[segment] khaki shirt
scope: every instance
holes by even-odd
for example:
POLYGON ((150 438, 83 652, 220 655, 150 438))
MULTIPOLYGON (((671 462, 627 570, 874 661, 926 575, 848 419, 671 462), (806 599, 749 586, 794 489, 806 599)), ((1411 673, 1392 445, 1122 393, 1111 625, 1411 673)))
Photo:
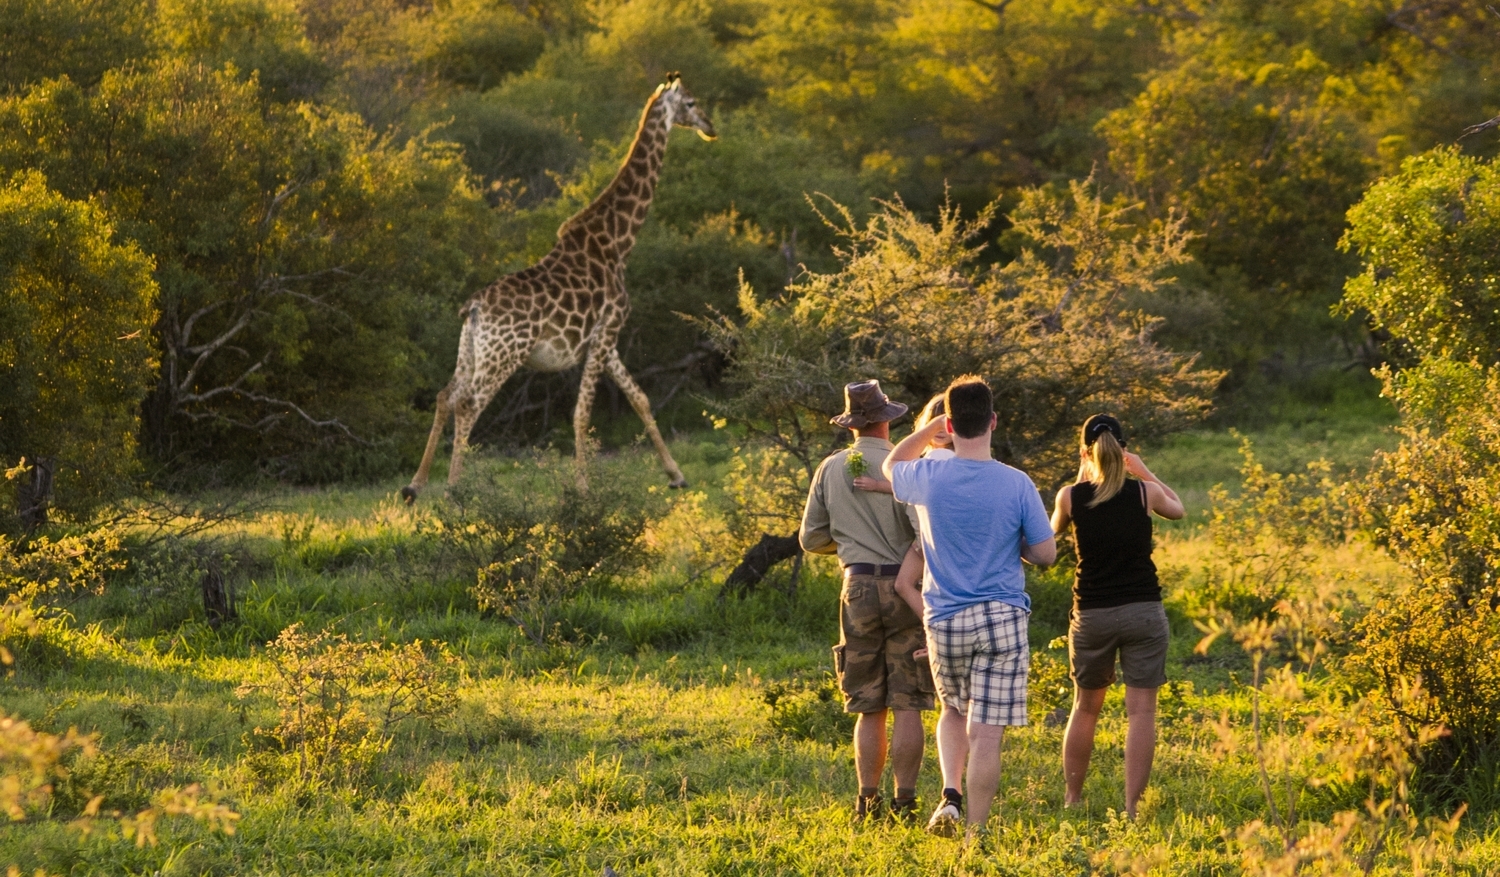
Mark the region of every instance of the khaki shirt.
POLYGON ((916 536, 906 504, 897 502, 891 494, 861 490, 855 487, 845 464, 851 450, 863 453, 867 476, 881 479, 880 466, 894 447, 888 440, 862 436, 848 449, 837 451, 824 460, 813 477, 799 535, 800 544, 807 552, 823 554, 836 553, 843 566, 855 563, 899 564, 916 536))

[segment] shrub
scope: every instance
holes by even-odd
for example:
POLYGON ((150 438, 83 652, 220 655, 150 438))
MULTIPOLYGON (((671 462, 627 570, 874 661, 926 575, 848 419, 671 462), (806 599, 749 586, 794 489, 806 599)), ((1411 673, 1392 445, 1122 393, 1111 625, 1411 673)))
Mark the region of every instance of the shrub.
POLYGON ((76 515, 124 492, 134 471, 140 400, 153 379, 157 361, 148 335, 156 314, 157 282, 151 277, 151 259, 132 243, 115 244, 116 229, 98 203, 69 199, 51 190, 42 174, 32 170, 0 185, 0 460, 10 464, 22 457, 56 459, 58 505, 76 515))
POLYGON ((527 459, 482 468, 453 491, 453 502, 438 514, 439 535, 478 569, 472 592, 481 610, 495 612, 513 622, 537 645, 569 632, 559 630, 563 603, 644 568, 652 556, 645 533, 661 504, 658 487, 645 485, 640 466, 627 471, 595 461, 587 490, 577 482, 572 464, 553 453, 533 453, 527 459))
POLYGON ((1401 408, 1404 421, 1399 448, 1381 455, 1360 493, 1359 510, 1373 537, 1412 573, 1409 584, 1382 595, 1354 631, 1361 648, 1350 665, 1371 685, 1383 691, 1393 703, 1404 685, 1418 678, 1430 697, 1417 708, 1400 709, 1411 724, 1442 723, 1451 733, 1432 744, 1423 770, 1424 788, 1445 796, 1481 794, 1492 803, 1500 748, 1500 584, 1494 571, 1500 568, 1500 369, 1435 360, 1399 374, 1385 373, 1387 389, 1401 408), (1465 791, 1451 779, 1475 770, 1465 791))
MULTIPOLYGON (((237 691, 241 697, 256 693, 269 693, 279 711, 277 725, 255 728, 254 735, 273 744, 274 749, 293 758, 296 779, 309 783, 354 780, 389 748, 396 727, 411 720, 441 720, 456 709, 456 688, 463 671, 459 661, 441 642, 426 646, 419 640, 402 645, 352 641, 347 636, 325 630, 308 635, 298 622, 287 628, 265 649, 270 671, 266 679, 244 683, 237 691)), ((283 767, 273 759, 255 759, 251 766, 274 778, 283 767)))
POLYGON ((1342 494, 1333 482, 1331 465, 1324 459, 1309 464, 1305 473, 1270 473, 1257 458, 1248 440, 1242 440, 1241 487, 1237 493, 1217 484, 1210 492, 1212 507, 1208 533, 1213 550, 1204 570, 1204 588, 1184 594, 1193 612, 1210 605, 1241 618, 1268 618, 1278 604, 1309 585, 1316 550, 1343 540, 1342 494))
MULTIPOLYGON (((98 751, 96 738, 71 729, 62 736, 36 731, 26 722, 0 714, 0 804, 12 821, 19 822, 44 814, 52 803, 55 783, 64 783, 64 793, 77 787, 68 785, 69 771, 63 762, 76 756, 92 759, 98 751)), ((108 818, 126 839, 132 839, 140 846, 157 843, 157 823, 165 816, 189 816, 227 834, 233 834, 239 814, 212 799, 199 784, 150 790, 142 789, 126 804, 143 805, 133 816, 100 809, 107 799, 97 794, 84 803, 73 826, 85 830, 108 827, 100 822, 108 818)))
POLYGON ((773 731, 784 737, 796 740, 810 740, 840 747, 851 739, 856 719, 855 715, 844 711, 842 695, 833 674, 826 674, 814 680, 800 679, 772 683, 766 686, 763 697, 770 709, 769 724, 773 731))
POLYGON ((993 203, 970 222, 950 205, 930 224, 899 202, 888 202, 862 226, 842 205, 833 205, 841 270, 805 274, 781 296, 763 300, 746 284, 740 290, 741 325, 724 318, 704 324, 731 363, 725 381, 733 394, 718 413, 795 458, 809 476, 835 439, 827 419, 842 409, 842 386, 851 379, 879 378, 889 394, 919 405, 959 374, 982 374, 993 386, 1000 421, 994 437, 996 456, 1031 471, 1042 486, 1058 484, 1076 468, 1074 446, 1078 425, 1089 414, 1108 408, 1130 421, 1135 436, 1157 435, 1185 425, 1206 414, 1217 373, 1196 368, 1193 359, 1156 346, 1150 335, 1159 322, 1140 310, 1171 285, 1164 274, 1184 261, 1185 236, 1176 222, 1143 232, 1131 224, 1128 205, 1106 202, 1086 183, 1074 183, 1065 195, 1042 189, 1027 190, 1010 218, 1013 235, 1026 243, 1020 257, 1003 266, 984 265, 977 240, 998 216, 993 203))

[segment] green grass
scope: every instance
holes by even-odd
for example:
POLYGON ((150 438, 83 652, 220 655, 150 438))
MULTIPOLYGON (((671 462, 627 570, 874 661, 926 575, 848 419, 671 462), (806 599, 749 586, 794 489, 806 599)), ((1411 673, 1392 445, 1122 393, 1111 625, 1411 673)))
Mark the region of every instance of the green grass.
MULTIPOLYGON (((1249 661, 1226 642, 1196 657, 1194 625, 1171 603, 1174 635, 1155 774, 1138 823, 1120 820, 1124 718, 1120 691, 1111 692, 1081 813, 1061 810, 1060 729, 1042 719, 1066 700, 1065 653, 1047 646, 1066 629, 1069 573, 1057 569, 1034 577, 1032 725, 1007 733, 998 820, 988 847, 973 850, 894 824, 852 829, 847 818, 855 784, 848 742, 825 729, 803 739, 778 733, 766 693, 779 683, 823 684, 835 639, 838 579, 826 559, 812 558, 794 595, 768 588, 744 600, 720 599, 716 585, 666 555, 648 572, 575 599, 564 609, 571 635, 538 647, 505 621, 477 613, 466 579, 422 556, 417 517, 442 499, 435 488, 413 513, 396 503, 397 480, 368 488, 270 491, 261 497, 269 507, 219 533, 219 547, 236 557, 241 618, 217 632, 205 625, 192 577, 158 570, 71 605, 72 631, 18 653, 14 676, 0 690, 0 707, 54 733, 72 726, 98 734, 102 755, 61 788, 50 817, 0 828, 0 861, 59 874, 444 874, 599 874, 607 864, 621 874, 1112 874, 1138 861, 1163 874, 1240 874, 1228 836, 1265 813, 1249 752, 1220 753, 1209 725, 1223 714, 1246 717, 1249 661), (387 641, 443 640, 461 657, 467 674, 452 718, 398 732, 388 755, 356 782, 315 786, 265 780, 252 769, 253 729, 276 721, 270 701, 234 691, 266 666, 262 644, 296 621, 387 641), (177 820, 164 824, 160 846, 139 848, 105 832, 82 838, 67 824, 90 793, 106 794, 105 807, 128 811, 143 804, 153 787, 205 782, 244 817, 233 837, 177 820)), ((1322 453, 1351 465, 1391 441, 1385 421, 1341 411, 1247 433, 1269 463, 1285 469, 1322 453)), ((1180 436, 1147 451, 1149 463, 1189 494, 1235 478, 1238 439, 1208 432, 1180 436)), ((1500 871, 1500 823, 1492 814, 1471 814, 1448 867, 1455 874, 1500 871)), ((679 439, 673 448, 694 486, 712 488, 725 470, 731 448, 720 434, 679 439)), ((1162 562, 1190 567, 1205 549, 1202 536, 1183 529, 1164 539, 1162 562)), ((1350 790, 1307 790, 1301 804, 1314 819, 1359 803, 1350 790)), ((931 737, 918 792, 930 804, 939 794, 931 737)), ((609 466, 654 468, 655 458, 638 448, 614 455, 609 466)), ((1328 565, 1365 564, 1370 555, 1334 554, 1328 565)), ((1401 872, 1387 859, 1379 873, 1401 872)))

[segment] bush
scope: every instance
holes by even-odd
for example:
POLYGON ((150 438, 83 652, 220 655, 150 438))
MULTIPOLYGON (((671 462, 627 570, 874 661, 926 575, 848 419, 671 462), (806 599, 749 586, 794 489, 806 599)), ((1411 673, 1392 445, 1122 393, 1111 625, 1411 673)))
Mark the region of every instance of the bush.
POLYGON ((930 224, 899 202, 886 202, 875 216, 860 225, 851 212, 835 203, 841 270, 806 274, 781 296, 762 300, 748 284, 740 288, 741 325, 723 317, 706 325, 719 349, 732 361, 725 380, 733 395, 718 412, 796 459, 804 470, 801 487, 834 442, 828 418, 842 410, 842 387, 850 380, 878 377, 889 394, 919 406, 959 374, 982 374, 994 389, 1000 421, 994 437, 996 457, 1027 469, 1042 486, 1057 486, 1075 469, 1077 427, 1088 414, 1110 409, 1131 423, 1134 437, 1159 435, 1192 422, 1206 413, 1217 373, 1196 369, 1192 358, 1163 349, 1149 339, 1158 321, 1139 310, 1170 285, 1164 273, 1184 260, 1185 237, 1176 223, 1143 232, 1130 223, 1128 205, 1106 203, 1085 183, 1074 183, 1065 195, 1042 189, 1027 190, 1010 218, 1014 236, 1026 244, 1019 258, 1002 267, 982 264, 979 237, 998 216, 994 203, 968 222, 950 205, 930 224))
POLYGON ((588 490, 579 484, 572 463, 551 452, 538 452, 523 459, 479 467, 452 492, 452 502, 437 514, 440 538, 466 558, 478 575, 472 592, 481 610, 495 612, 513 622, 537 645, 572 633, 561 629, 563 604, 584 593, 598 594, 608 584, 644 568, 652 557, 645 532, 662 504, 657 486, 646 486, 641 468, 608 467, 593 461, 588 490))
MULTIPOLYGON (((136 245, 114 243, 115 229, 97 204, 70 200, 49 189, 41 172, 27 172, 6 184, 0 168, 0 463, 10 466, 21 458, 49 457, 57 460, 57 503, 69 513, 82 514, 125 491, 136 468, 135 447, 140 400, 153 379, 156 363, 150 337, 158 289, 151 275, 151 261, 136 245)), ((0 514, 10 505, 10 490, 0 502, 0 514)))
POLYGON ((259 681, 246 681, 237 692, 242 697, 258 693, 270 694, 279 712, 275 726, 255 728, 254 734, 291 760, 252 758, 251 767, 265 777, 277 780, 288 771, 304 783, 354 781, 388 749, 397 726, 412 720, 438 721, 452 713, 457 705, 456 689, 463 672, 460 662, 441 642, 426 646, 419 640, 402 645, 352 641, 347 636, 325 630, 308 635, 298 623, 284 629, 275 641, 267 644, 268 673, 259 681))
POLYGON ((1500 585, 1494 571, 1500 568, 1500 369, 1433 360, 1398 375, 1386 372, 1387 390, 1403 411, 1402 442, 1396 450, 1376 456, 1376 465, 1360 493, 1360 510, 1375 539, 1411 572, 1410 585, 1382 596, 1355 630, 1362 648, 1352 666, 1390 697, 1418 678, 1430 696, 1421 709, 1404 711, 1410 723, 1442 723, 1450 733, 1432 746, 1422 774, 1434 792, 1466 795, 1477 789, 1494 804, 1494 777, 1500 766, 1500 585), (1471 783, 1467 793, 1450 781, 1480 766, 1491 780, 1471 783))
POLYGON ((1256 457, 1248 440, 1242 440, 1241 486, 1237 493, 1217 484, 1210 492, 1212 507, 1208 533, 1213 550, 1204 571, 1204 587, 1185 593, 1190 613, 1209 605, 1241 618, 1269 618, 1280 603, 1305 589, 1311 582, 1315 550, 1343 541, 1341 494, 1332 480, 1331 465, 1324 459, 1309 464, 1305 473, 1270 473, 1256 457))
POLYGON ((851 739, 856 719, 855 715, 844 711, 842 694, 833 675, 827 673, 815 680, 800 679, 772 683, 766 686, 763 697, 770 709, 769 727, 781 736, 796 740, 810 740, 836 746, 843 746, 851 739))

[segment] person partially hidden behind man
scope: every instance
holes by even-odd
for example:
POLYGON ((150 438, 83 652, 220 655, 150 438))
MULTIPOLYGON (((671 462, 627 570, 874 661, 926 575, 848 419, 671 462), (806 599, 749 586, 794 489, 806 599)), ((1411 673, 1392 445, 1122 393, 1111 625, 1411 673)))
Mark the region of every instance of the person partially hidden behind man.
POLYGON ((988 818, 999 783, 1001 743, 1005 726, 1026 724, 1026 690, 1029 665, 1028 629, 1029 603, 1021 560, 1047 566, 1057 559, 1052 528, 1037 488, 1026 474, 991 458, 991 438, 996 421, 991 390, 980 377, 964 376, 951 383, 945 395, 946 418, 935 418, 901 442, 886 458, 882 468, 897 499, 913 504, 919 514, 926 567, 923 595, 931 667, 943 706, 936 731, 944 798, 929 821, 928 830, 948 837, 956 834, 961 816, 967 815, 967 836, 975 838, 988 818), (947 460, 917 459, 939 430, 952 432, 955 456, 947 460))
POLYGON ((934 709, 934 690, 926 655, 921 617, 895 593, 894 584, 902 560, 915 537, 908 511, 889 494, 858 489, 853 481, 866 470, 875 475, 890 451, 889 422, 907 413, 907 405, 889 400, 874 380, 847 384, 845 411, 830 422, 855 432, 853 447, 835 452, 824 460, 813 477, 798 537, 804 550, 814 553, 836 553, 844 569, 840 617, 841 642, 834 648, 836 672, 847 712, 858 714, 854 735, 855 766, 860 786, 853 819, 858 823, 879 814, 883 807, 879 789, 887 755, 887 712, 894 713, 894 726, 888 742, 895 786, 891 814, 908 822, 917 816, 916 786, 925 743, 920 711, 934 709))

